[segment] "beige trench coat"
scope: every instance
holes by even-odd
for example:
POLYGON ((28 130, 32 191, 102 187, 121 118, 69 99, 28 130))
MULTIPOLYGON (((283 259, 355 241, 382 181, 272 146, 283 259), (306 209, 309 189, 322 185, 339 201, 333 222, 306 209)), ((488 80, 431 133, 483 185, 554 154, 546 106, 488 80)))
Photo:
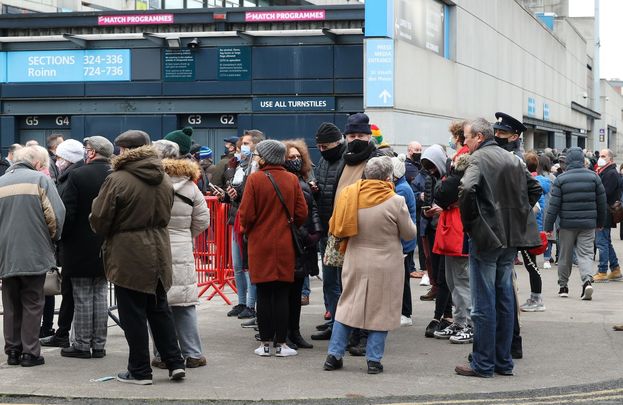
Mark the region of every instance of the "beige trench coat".
POLYGON ((407 240, 414 239, 417 234, 416 227, 410 217, 407 206, 403 197, 396 195, 377 206, 358 210, 358 235, 349 239, 342 271, 342 294, 338 303, 335 319, 346 325, 362 329, 378 331, 387 331, 400 327, 400 320, 405 272, 402 248, 400 238, 407 240))

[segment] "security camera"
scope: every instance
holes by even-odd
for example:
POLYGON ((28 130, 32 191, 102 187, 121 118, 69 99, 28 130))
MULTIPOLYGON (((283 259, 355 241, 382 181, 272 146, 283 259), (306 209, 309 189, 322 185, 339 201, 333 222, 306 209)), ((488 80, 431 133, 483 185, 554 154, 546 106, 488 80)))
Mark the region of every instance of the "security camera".
POLYGON ((583 98, 586 99, 588 98, 588 95, 585 91, 582 95, 583 98))
POLYGON ((198 39, 199 38, 195 38, 187 44, 187 47, 190 49, 197 49, 199 48, 201 43, 198 39))

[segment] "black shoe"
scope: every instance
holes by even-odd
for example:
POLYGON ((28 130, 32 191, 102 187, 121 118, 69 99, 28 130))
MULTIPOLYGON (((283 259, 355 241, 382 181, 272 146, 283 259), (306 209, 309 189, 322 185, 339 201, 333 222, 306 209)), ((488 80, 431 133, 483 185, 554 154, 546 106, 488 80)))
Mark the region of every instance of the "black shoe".
POLYGON ((40 342, 41 346, 50 347, 58 347, 65 348, 69 347, 69 337, 60 337, 56 335, 53 335, 40 339, 40 342))
POLYGON ((334 356, 332 355, 328 355, 324 363, 323 368, 323 369, 327 371, 331 371, 339 369, 343 367, 343 361, 342 359, 338 359, 334 356))
POLYGON ((511 357, 514 359, 521 359, 523 358, 523 354, 522 349, 514 349, 516 350, 511 350, 511 357))
POLYGON ((138 379, 131 375, 131 374, 128 370, 124 372, 118 374, 116 379, 121 382, 139 385, 153 385, 152 376, 138 379))
POLYGON ((428 325, 425 330, 425 337, 430 338, 434 338, 434 333, 439 330, 443 330, 439 328, 440 321, 433 318, 428 325))
POLYGON ((237 315, 238 319, 247 319, 254 318, 256 317, 256 313, 254 309, 247 307, 239 314, 237 315))
POLYGON ((21 353, 17 351, 13 350, 12 350, 8 352, 7 364, 10 365, 19 365, 20 363, 21 357, 21 353))
POLYGON ((63 348, 61 350, 61 356, 64 357, 68 357, 85 359, 89 359, 93 356, 91 356, 91 351, 89 350, 79 350, 74 347, 75 346, 69 346, 71 347, 63 348))
POLYGON ((36 357, 30 354, 26 353, 22 354, 21 362, 20 363, 22 367, 31 367, 45 364, 44 358, 42 356, 36 357))
POLYGON ((316 326, 316 330, 319 331, 323 331, 331 327, 332 325, 332 323, 328 322, 330 323, 324 323, 316 326))
POLYGON ((357 345, 351 346, 348 350, 348 351, 352 356, 359 357, 365 356, 366 354, 367 339, 366 338, 362 338, 357 345))
POLYGON ((49 329, 41 327, 40 330, 39 339, 54 335, 55 331, 53 328, 49 328, 49 329))
POLYGON ((327 330, 317 332, 311 335, 311 339, 314 340, 330 340, 332 332, 332 328, 325 329, 327 330))
POLYGON ((228 318, 229 317, 231 317, 238 316, 245 308, 246 310, 246 305, 239 304, 235 306, 227 313, 228 318))
MULTIPOLYGON (((290 348, 294 350, 298 350, 298 346, 294 343, 288 338, 286 338, 286 345, 290 348)), ((274 346, 275 347, 277 347, 277 343, 275 341, 274 346)))
MULTIPOLYGON (((289 338, 291 342, 291 343, 295 344, 298 348, 307 349, 312 349, 313 345, 305 341, 305 340, 300 333, 300 331, 295 331, 297 332, 291 332, 289 338)), ((288 344, 288 346, 294 349, 291 344, 288 344)))
POLYGON ((383 367, 381 363, 380 362, 372 361, 368 360, 367 363, 368 367, 367 372, 369 374, 378 374, 383 372, 383 367))
POLYGON ((257 319, 255 318, 251 318, 253 319, 249 319, 241 323, 241 327, 244 328, 253 328, 257 327, 257 319))
POLYGON ((569 290, 567 286, 561 286, 558 293, 559 297, 566 298, 567 298, 569 294, 569 290))
POLYGON ((186 374, 185 369, 181 368, 177 369, 169 370, 169 379, 173 381, 179 381, 185 378, 186 374))
POLYGON ((583 285, 581 297, 581 300, 592 300, 593 289, 592 284, 590 281, 586 281, 583 285))
POLYGON ((102 358, 106 356, 106 350, 104 349, 92 349, 92 358, 102 358))

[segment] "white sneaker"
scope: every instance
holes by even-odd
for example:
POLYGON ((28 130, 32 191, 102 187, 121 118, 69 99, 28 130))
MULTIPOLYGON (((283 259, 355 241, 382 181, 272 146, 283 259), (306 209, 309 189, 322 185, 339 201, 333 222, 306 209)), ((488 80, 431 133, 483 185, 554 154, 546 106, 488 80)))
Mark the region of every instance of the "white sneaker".
POLYGON ((407 317, 403 315, 401 315, 401 319, 400 324, 401 327, 408 326, 412 326, 413 324, 412 318, 411 317, 407 317))
POLYGON ((549 260, 546 260, 544 263, 543 268, 546 269, 551 269, 551 264, 549 260))
POLYGON ((421 286, 430 286, 430 280, 427 273, 425 273, 421 280, 419 284, 421 286))
POLYGON ((262 343, 254 352, 257 355, 265 357, 270 356, 271 356, 270 346, 271 345, 267 343, 265 344, 262 343))
POLYGON ((275 350, 275 356, 280 357, 296 356, 298 353, 297 351, 293 349, 288 347, 287 344, 283 343, 283 344, 277 346, 275 350))

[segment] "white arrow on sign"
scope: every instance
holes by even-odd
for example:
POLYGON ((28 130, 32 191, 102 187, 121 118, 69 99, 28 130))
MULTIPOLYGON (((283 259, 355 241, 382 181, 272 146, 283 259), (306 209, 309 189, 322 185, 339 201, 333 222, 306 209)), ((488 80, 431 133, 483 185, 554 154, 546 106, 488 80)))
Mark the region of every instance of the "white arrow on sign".
POLYGON ((387 100, 392 97, 390 93, 385 89, 379 94, 379 98, 382 98, 384 104, 387 104, 387 100))

